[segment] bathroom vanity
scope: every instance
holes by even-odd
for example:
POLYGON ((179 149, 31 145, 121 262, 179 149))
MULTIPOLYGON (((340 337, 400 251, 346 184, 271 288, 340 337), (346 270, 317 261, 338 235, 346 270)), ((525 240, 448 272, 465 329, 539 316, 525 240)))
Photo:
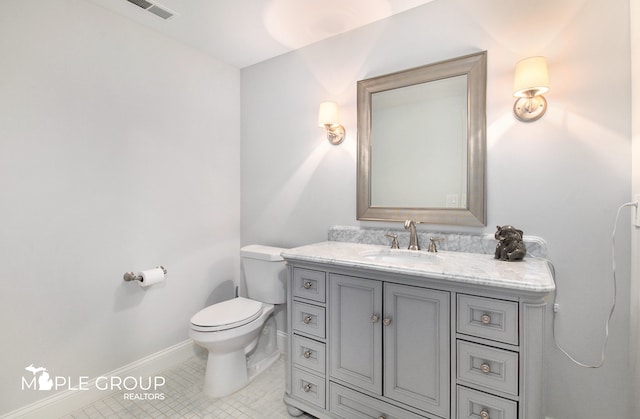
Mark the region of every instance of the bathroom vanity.
POLYGON ((493 259, 493 255, 458 252, 436 252, 399 250, 375 245, 330 241, 287 250, 282 253, 289 268, 288 303, 289 355, 287 359, 287 385, 284 399, 292 416, 305 412, 321 418, 422 418, 539 419, 543 417, 543 346, 545 315, 550 296, 555 287, 547 262, 529 257, 520 262, 505 262, 493 259))

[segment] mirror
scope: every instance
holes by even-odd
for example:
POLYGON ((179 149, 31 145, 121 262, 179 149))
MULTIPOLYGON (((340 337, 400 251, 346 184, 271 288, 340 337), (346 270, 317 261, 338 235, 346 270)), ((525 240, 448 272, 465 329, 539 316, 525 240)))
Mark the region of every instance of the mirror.
POLYGON ((486 226, 485 190, 486 122, 486 52, 474 54, 360 81, 357 86, 358 128, 357 212, 358 220, 401 221, 408 219, 425 223, 486 226))

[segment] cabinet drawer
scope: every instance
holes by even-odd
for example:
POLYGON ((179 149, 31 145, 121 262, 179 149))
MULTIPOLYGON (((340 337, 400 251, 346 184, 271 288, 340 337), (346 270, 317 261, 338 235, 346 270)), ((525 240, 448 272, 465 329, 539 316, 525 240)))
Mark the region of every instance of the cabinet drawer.
POLYGON ((293 275, 292 291, 294 297, 304 298, 320 302, 325 302, 326 291, 325 280, 325 273, 321 271, 307 270, 309 269, 294 268, 293 275))
POLYGON ((518 304, 514 302, 468 295, 458 294, 457 309, 457 328, 458 332, 507 343, 515 345, 518 345, 518 304))
POLYGON ((457 345, 457 363, 458 379, 466 381, 470 383, 480 385, 516 396, 518 395, 518 365, 519 355, 518 353, 477 344, 458 340, 457 345))
POLYGON ((313 370, 321 374, 325 375, 325 344, 297 335, 293 335, 293 348, 292 359, 295 365, 305 367, 313 370))
POLYGON ((516 402, 463 387, 457 386, 457 393, 458 419, 517 419, 518 415, 518 410, 516 402))
POLYGON ((421 419, 425 418, 413 413, 368 396, 332 382, 330 384, 330 410, 333 415, 347 419, 354 419, 358 418, 365 419, 377 418, 394 419, 421 419))
POLYGON ((292 373, 292 381, 291 385, 292 389, 292 395, 311 403, 323 409, 326 407, 326 386, 325 379, 323 378, 296 368, 293 368, 292 373))
POLYGON ((324 339, 325 337, 325 308, 294 301, 292 309, 292 325, 294 330, 324 339))

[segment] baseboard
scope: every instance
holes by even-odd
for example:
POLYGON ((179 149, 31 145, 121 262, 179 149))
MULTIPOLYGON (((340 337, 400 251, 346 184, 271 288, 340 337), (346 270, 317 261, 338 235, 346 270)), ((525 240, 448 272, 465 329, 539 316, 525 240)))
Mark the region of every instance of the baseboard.
MULTIPOLYGON (((107 390, 96 387, 97 377, 87 383, 87 389, 82 391, 74 390, 65 390, 13 411, 1 416, 0 419, 12 419, 16 418, 37 419, 45 417, 61 417, 103 398, 120 390, 107 390)), ((155 353, 103 375, 100 377, 150 377, 192 357, 197 353, 193 340, 187 340, 155 353)))

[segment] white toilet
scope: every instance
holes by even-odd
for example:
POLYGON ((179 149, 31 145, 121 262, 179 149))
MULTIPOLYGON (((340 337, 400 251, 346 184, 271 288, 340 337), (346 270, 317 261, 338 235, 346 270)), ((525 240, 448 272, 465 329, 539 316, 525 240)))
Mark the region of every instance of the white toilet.
POLYGON ((241 297, 208 306, 191 317, 189 337, 197 344, 209 350, 203 391, 208 395, 214 397, 223 397, 244 387, 256 376, 278 360, 280 355, 276 340, 276 324, 273 314, 275 304, 282 304, 286 302, 286 272, 285 263, 280 253, 285 249, 258 245, 252 245, 241 248, 241 257, 245 275, 248 298, 241 297))

